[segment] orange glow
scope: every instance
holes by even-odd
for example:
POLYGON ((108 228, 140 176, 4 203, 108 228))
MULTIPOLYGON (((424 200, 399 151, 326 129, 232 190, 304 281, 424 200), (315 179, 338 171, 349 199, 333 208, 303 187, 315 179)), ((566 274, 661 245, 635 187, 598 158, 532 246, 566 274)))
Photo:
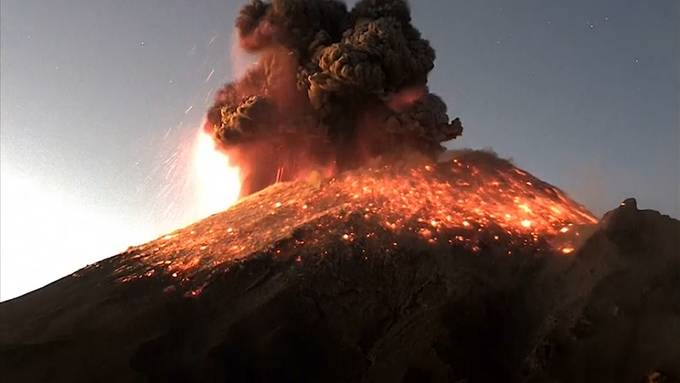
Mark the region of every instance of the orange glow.
POLYGON ((237 201, 241 190, 241 181, 239 168, 231 164, 227 155, 216 148, 213 138, 206 132, 201 130, 198 135, 195 148, 194 162, 197 179, 197 199, 199 215, 203 217, 225 210, 237 201))
MULTIPOLYGON (((197 277, 201 273, 257 252, 267 252, 277 256, 295 255, 301 247, 324 249, 339 239, 343 243, 355 245, 377 254, 388 253, 413 238, 434 246, 465 248, 477 254, 502 250, 503 254, 573 254, 578 246, 577 237, 581 226, 596 224, 597 218, 558 189, 541 181, 509 164, 484 158, 461 157, 449 162, 408 167, 390 166, 356 169, 316 183, 300 181, 279 183, 243 200, 225 212, 165 236, 156 241, 128 250, 128 256, 140 260, 141 270, 129 265, 116 275, 124 282, 144 277, 146 270, 162 268, 167 275, 178 274, 182 284, 207 283, 207 276, 197 277)), ((207 174, 233 188, 215 190, 231 190, 231 200, 226 200, 224 191, 208 194, 220 197, 221 208, 236 200, 238 193, 238 170, 230 166, 222 154, 213 150, 211 137, 207 136, 210 152, 220 156, 221 170, 207 174), (225 169, 232 171, 232 184, 227 183, 228 177, 215 177, 225 169)))

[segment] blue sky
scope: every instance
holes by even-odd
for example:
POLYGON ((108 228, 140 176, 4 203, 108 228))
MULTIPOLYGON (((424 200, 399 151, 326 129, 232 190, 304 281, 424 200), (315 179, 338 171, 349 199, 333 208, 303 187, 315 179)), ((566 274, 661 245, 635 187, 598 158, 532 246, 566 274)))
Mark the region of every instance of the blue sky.
MULTIPOLYGON (((182 159, 215 89, 231 77, 230 50, 233 18, 242 2, 222 0, 3 0, 1 4, 0 107, 2 182, 2 239, 1 270, 0 298, 5 299, 41 285, 86 264, 124 249, 127 244, 147 240, 196 216, 187 205, 186 174, 182 159), (41 223, 40 217, 62 214, 78 217, 73 224, 41 223), (87 246, 75 247, 76 239, 59 241, 75 232, 92 238, 87 246), (36 219, 20 221, 4 211, 23 212, 31 208, 36 219), (48 261, 55 266, 26 282, 27 270, 41 268, 48 261), (28 239, 42 243, 46 249, 29 251, 28 239)), ((474 1, 411 1, 415 23, 436 49, 438 58, 430 80, 431 88, 449 104, 450 114, 461 117, 466 131, 451 147, 491 148, 546 181, 557 185, 598 214, 615 207, 624 197, 637 196, 640 206, 680 217, 679 48, 680 3, 674 0, 474 1)))

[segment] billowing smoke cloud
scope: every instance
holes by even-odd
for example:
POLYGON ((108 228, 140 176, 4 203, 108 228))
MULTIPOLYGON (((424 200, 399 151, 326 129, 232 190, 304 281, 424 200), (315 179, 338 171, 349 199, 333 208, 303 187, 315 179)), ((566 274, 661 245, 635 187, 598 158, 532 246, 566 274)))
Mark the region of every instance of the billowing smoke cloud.
POLYGON ((462 134, 462 125, 458 119, 450 121, 445 103, 427 89, 427 76, 434 66, 435 51, 412 24, 409 6, 404 0, 361 0, 350 12, 344 3, 336 0, 253 0, 242 8, 236 22, 241 48, 259 55, 259 61, 240 79, 226 85, 217 93, 214 104, 208 112, 206 126, 213 134, 220 147, 228 152, 248 175, 243 192, 249 194, 277 181, 298 177, 311 169, 341 170, 357 166, 368 159, 398 157, 408 150, 434 157, 444 149, 441 144, 462 134))

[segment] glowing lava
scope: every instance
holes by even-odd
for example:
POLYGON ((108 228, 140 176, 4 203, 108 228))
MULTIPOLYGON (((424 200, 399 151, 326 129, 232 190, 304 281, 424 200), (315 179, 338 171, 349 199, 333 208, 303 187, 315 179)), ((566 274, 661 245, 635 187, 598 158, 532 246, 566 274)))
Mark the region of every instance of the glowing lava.
MULTIPOLYGON (((571 255, 578 247, 582 229, 598 222, 594 216, 560 190, 515 167, 510 163, 486 152, 462 151, 449 161, 436 164, 388 165, 349 171, 319 182, 300 181, 279 183, 246 198, 228 210, 141 246, 129 249, 126 256, 135 261, 124 264, 115 274, 124 282, 142 278, 152 270, 170 276, 182 286, 200 286, 222 267, 228 268, 232 262, 257 253, 266 253, 276 257, 296 257, 306 252, 319 256, 348 246, 376 256, 398 251, 404 246, 413 250, 413 243, 423 243, 453 254, 459 249, 472 254, 530 255, 543 254, 571 255)), ((238 196, 238 171, 229 166, 226 158, 215 150, 206 135, 208 158, 217 169, 207 173, 207 181, 224 182, 222 186, 207 190, 215 209, 222 208, 238 196), (230 182, 214 177, 225 172, 233 177, 230 182), (231 199, 224 198, 229 190, 231 199)))
POLYGON ((201 129, 197 137, 195 149, 194 162, 197 178, 197 206, 200 218, 225 210, 237 201, 241 190, 241 181, 239 168, 231 164, 228 156, 216 148, 215 143, 211 136, 201 129))

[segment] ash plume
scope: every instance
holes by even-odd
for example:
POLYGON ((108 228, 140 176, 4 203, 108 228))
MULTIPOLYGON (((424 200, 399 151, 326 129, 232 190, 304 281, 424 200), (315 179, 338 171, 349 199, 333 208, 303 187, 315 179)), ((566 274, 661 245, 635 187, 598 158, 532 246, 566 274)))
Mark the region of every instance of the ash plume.
POLYGON ((239 79, 226 85, 217 92, 214 104, 207 113, 205 128, 212 133, 219 147, 228 153, 247 176, 241 194, 249 194, 278 181, 297 178, 314 169, 332 172, 355 167, 372 158, 398 158, 406 151, 414 151, 434 158, 444 149, 441 144, 460 135, 463 129, 459 119, 450 120, 445 103, 427 88, 427 76, 434 67, 435 51, 412 24, 409 6, 405 0, 361 0, 350 11, 343 2, 335 0, 253 0, 242 8, 235 22, 240 47, 250 53, 259 54, 259 60, 239 79))

